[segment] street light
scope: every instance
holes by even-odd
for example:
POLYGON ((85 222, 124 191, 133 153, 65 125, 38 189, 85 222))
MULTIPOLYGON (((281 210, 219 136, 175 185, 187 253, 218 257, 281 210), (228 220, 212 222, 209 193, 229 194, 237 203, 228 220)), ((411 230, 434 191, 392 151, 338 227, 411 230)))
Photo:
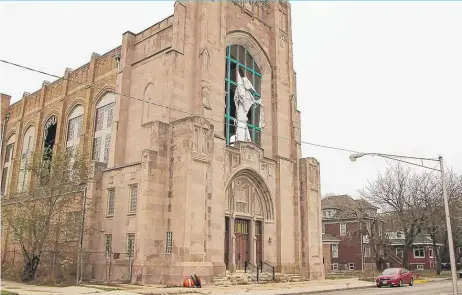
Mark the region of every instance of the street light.
POLYGON ((402 156, 398 155, 375 153, 356 153, 349 156, 350 160, 353 162, 359 158, 365 156, 377 156, 413 165, 440 172, 443 192, 443 198, 445 210, 446 223, 447 227, 447 234, 450 258, 452 278, 453 290, 453 295, 458 295, 457 277, 457 273, 452 232, 448 200, 447 191, 447 186, 445 178, 443 157, 439 156, 437 159, 433 158, 425 158, 402 156), (422 160, 420 161, 426 160, 430 161, 439 162, 440 166, 440 169, 425 166, 402 160, 403 159, 407 159, 422 160))

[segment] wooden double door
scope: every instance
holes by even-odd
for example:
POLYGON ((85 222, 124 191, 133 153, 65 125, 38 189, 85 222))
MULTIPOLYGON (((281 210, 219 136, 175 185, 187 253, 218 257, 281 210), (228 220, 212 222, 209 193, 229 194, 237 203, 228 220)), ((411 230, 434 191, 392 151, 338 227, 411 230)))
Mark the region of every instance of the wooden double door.
MULTIPOLYGON (((250 233, 250 227, 252 220, 242 219, 234 219, 234 231, 235 241, 233 246, 235 262, 234 263, 237 270, 244 270, 246 261, 253 263, 251 255, 252 247, 252 241, 250 233)), ((260 263, 262 259, 262 225, 260 221, 257 221, 254 228, 256 237, 255 258, 256 263, 260 263)), ((233 219, 226 217, 225 234, 225 263, 229 269, 228 263, 230 254, 230 223, 233 219)))

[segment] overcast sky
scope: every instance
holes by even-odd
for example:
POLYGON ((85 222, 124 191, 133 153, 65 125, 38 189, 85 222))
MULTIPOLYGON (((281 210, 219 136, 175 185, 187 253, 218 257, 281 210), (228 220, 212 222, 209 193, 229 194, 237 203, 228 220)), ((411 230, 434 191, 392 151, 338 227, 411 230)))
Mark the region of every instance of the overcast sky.
MULTIPOLYGON (((462 170, 462 138, 458 131, 461 124, 462 70, 462 2, 292 2, 294 61, 298 82, 298 107, 302 114, 302 141, 368 152, 394 153, 426 157, 444 156, 448 166, 458 171, 462 170)), ((26 3, 2 2, 0 6, 0 58, 62 76, 66 67, 75 68, 88 62, 92 52, 104 53, 119 45, 124 31, 139 32, 173 13, 173 2, 31 2, 26 3)), ((353 163, 349 161, 349 153, 310 146, 303 144, 303 156, 315 156, 321 163, 322 194, 331 193, 357 195, 357 191, 384 169, 386 162, 378 158, 363 158, 353 163)), ((54 80, 49 77, 0 64, 0 92, 12 95, 14 102, 20 99, 24 91, 33 92, 40 88, 43 80, 54 80)))

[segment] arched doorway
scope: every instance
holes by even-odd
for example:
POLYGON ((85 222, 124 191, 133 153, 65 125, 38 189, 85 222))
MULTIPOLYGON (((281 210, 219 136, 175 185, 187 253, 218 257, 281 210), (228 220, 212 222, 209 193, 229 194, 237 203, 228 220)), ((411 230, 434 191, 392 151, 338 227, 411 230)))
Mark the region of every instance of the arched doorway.
POLYGON ((224 254, 224 261, 228 270, 236 270, 244 269, 246 262, 255 265, 264 260, 264 247, 263 243, 264 231, 264 225, 266 221, 274 220, 274 211, 270 193, 265 183, 255 171, 243 170, 236 174, 232 179, 228 185, 225 193, 226 197, 224 254))

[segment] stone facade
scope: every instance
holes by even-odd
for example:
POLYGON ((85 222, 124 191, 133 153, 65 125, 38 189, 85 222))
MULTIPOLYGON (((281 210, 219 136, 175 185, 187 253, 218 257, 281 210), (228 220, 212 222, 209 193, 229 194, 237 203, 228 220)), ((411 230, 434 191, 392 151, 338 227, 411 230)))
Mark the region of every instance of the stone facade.
POLYGON ((95 176, 97 181, 87 188, 95 206, 87 220, 99 233, 85 238, 84 249, 90 253, 122 253, 116 263, 108 265, 100 254, 88 255, 85 260, 84 279, 104 280, 109 271, 114 277, 125 265, 131 264, 129 281, 141 283, 180 283, 185 275, 198 274, 206 285, 215 277, 244 267, 245 261, 252 264, 263 262, 276 267, 277 272, 300 274, 310 279, 322 279, 324 275, 322 243, 319 163, 313 158, 301 158, 300 113, 297 109, 295 74, 293 67, 290 4, 286 2, 250 2, 240 1, 176 2, 173 15, 137 34, 130 32, 123 34, 121 46, 101 56, 93 54, 90 62, 76 70, 67 69, 63 78, 52 83, 44 82, 42 89, 32 94, 25 93, 23 99, 9 106, 10 97, 2 95, 2 118, 6 107, 10 115, 5 127, 4 146, 14 136, 14 148, 5 191, 7 198, 18 191, 18 185, 31 181, 18 173, 21 156, 30 151, 23 134, 30 134, 35 151, 42 149, 44 124, 52 118, 57 130, 54 148, 78 148, 91 152, 96 163, 95 176), (254 81, 256 95, 261 98, 266 125, 253 124, 256 116, 251 115, 252 142, 230 142, 231 125, 224 123, 225 114, 230 114, 229 92, 234 91, 225 74, 231 65, 241 69, 254 81), (242 50, 242 63, 233 55, 232 50, 242 50), (133 258, 121 255, 133 249, 133 258))

